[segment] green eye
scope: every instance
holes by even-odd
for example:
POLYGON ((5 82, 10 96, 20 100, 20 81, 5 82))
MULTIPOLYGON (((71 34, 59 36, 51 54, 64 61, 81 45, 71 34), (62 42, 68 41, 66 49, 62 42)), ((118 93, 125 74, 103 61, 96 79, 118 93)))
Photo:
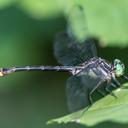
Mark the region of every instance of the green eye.
POLYGON ((115 58, 114 63, 115 75, 119 77, 120 76, 124 74, 124 69, 125 69, 124 65, 120 60, 116 59, 115 58))

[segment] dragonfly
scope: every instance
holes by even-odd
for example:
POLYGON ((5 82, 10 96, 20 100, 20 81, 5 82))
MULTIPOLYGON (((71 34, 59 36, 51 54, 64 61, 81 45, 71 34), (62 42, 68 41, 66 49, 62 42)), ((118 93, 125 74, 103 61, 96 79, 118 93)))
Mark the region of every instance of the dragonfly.
POLYGON ((115 96, 110 89, 110 87, 117 88, 121 86, 120 82, 116 79, 122 76, 127 79, 128 79, 124 72, 125 71, 125 67, 123 62, 120 61, 122 60, 116 59, 112 62, 110 62, 97 56, 97 52, 95 44, 95 40, 91 38, 87 38, 80 43, 80 42, 73 37, 69 32, 61 32, 56 36, 55 41, 54 50, 54 54, 59 63, 63 65, 59 66, 29 66, 21 67, 1 68, 0 71, 0 76, 5 76, 12 73, 16 72, 27 71, 50 71, 67 72, 71 74, 67 81, 66 86, 67 100, 69 109, 71 112, 76 111, 87 106, 89 104, 93 104, 93 99, 92 97, 95 91, 96 91, 103 95, 107 95, 101 89, 103 86, 106 93, 113 95, 111 96, 115 96))

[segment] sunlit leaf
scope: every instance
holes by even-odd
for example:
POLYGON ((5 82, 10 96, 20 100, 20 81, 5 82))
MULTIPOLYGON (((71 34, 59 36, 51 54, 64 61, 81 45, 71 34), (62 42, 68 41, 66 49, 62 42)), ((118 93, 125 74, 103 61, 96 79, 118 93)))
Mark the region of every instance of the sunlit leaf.
POLYGON ((0 9, 4 9, 4 8, 9 6, 13 4, 13 3, 17 1, 15 0, 0 0, 0 9))
POLYGON ((73 0, 68 2, 68 9, 66 12, 67 18, 71 20, 69 21, 72 22, 71 26, 74 26, 72 30, 74 30, 73 33, 78 37, 82 37, 80 36, 85 34, 84 33, 81 28, 81 26, 87 26, 88 31, 89 35, 91 35, 100 39, 101 41, 102 46, 110 45, 113 46, 119 46, 123 47, 127 45, 128 45, 128 35, 127 37, 128 29, 128 23, 127 25, 128 19, 128 7, 127 9, 128 1, 126 0, 121 0, 123 1, 117 0, 112 1, 110 0, 105 1, 101 0, 95 0, 97 1, 89 0, 91 1, 85 0, 81 0, 76 2, 76 4, 73 0), (75 6, 79 6, 79 5, 83 8, 84 12, 84 17, 85 15, 86 19, 85 21, 84 18, 80 16, 81 14, 76 12, 79 12, 73 8, 77 7, 75 6), (71 14, 74 13, 74 15, 71 14), (81 33, 80 31, 81 29, 81 33))
POLYGON ((60 13, 62 7, 61 6, 61 2, 58 1, 60 0, 49 1, 51 0, 21 0, 23 1, 18 1, 18 6, 32 17, 39 19, 41 18, 41 19, 43 18, 54 17, 58 14, 60 13))

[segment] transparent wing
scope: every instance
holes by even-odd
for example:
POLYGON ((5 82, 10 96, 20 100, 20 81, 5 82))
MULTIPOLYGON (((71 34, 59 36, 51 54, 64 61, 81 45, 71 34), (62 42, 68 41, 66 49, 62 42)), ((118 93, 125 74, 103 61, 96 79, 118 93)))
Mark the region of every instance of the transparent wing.
POLYGON ((83 108, 89 104, 88 95, 88 89, 84 87, 84 86, 82 82, 80 77, 72 76, 67 80, 67 87, 66 85, 67 89, 66 87, 67 99, 68 107, 70 112, 76 111, 81 109, 82 108, 83 108))
MULTIPOLYGON (((84 14, 84 10, 79 6, 75 6, 71 12, 67 17, 68 21, 68 32, 63 32, 58 34, 55 39, 54 52, 55 56, 59 63, 63 64, 64 65, 76 66, 83 63, 89 59, 97 56, 97 53, 96 48, 94 43, 95 41, 91 38, 89 38, 88 30, 87 29, 86 19, 84 14)), ((90 87, 90 79, 87 78, 87 76, 84 76, 84 83, 83 80, 83 76, 71 76, 67 81, 66 91, 67 95, 68 106, 70 111, 72 112, 80 109, 88 105, 89 104, 88 95, 88 91, 90 87)))
POLYGON ((89 93, 97 84, 100 79, 99 80, 97 76, 97 78, 92 78, 94 77, 87 75, 83 75, 83 74, 79 76, 71 76, 67 81, 66 91, 67 95, 67 101, 69 110, 72 112, 79 110, 83 108, 84 108, 90 104, 89 101, 89 93))
POLYGON ((55 56, 59 63, 63 64, 64 65, 69 65, 73 66, 78 65, 95 56, 97 56, 96 48, 94 42, 95 42, 93 39, 89 38, 88 26, 87 25, 85 13, 84 9, 80 6, 73 6, 69 12, 67 13, 68 29, 67 33, 65 32, 63 32, 57 35, 55 39, 55 45, 54 50, 55 56))
POLYGON ((71 8, 68 12, 67 14, 68 26, 68 32, 69 36, 73 38, 79 42, 81 43, 85 41, 89 36, 88 26, 86 17, 84 8, 83 7, 79 5, 76 5, 72 7, 71 8))
POLYGON ((82 43, 80 43, 76 41, 70 37, 69 36, 66 32, 61 32, 63 33, 60 33, 56 36, 54 48, 54 54, 59 63, 60 63, 64 65, 68 65, 75 66, 80 64, 84 62, 90 58, 97 56, 97 52, 96 49, 93 39, 88 39, 86 40, 82 43))

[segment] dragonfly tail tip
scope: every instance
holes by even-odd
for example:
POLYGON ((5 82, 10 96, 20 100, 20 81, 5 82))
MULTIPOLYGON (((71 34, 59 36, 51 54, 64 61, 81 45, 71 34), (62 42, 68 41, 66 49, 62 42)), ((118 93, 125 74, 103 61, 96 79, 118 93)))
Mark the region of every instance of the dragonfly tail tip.
POLYGON ((0 70, 0 77, 4 76, 5 75, 2 68, 0 70))

